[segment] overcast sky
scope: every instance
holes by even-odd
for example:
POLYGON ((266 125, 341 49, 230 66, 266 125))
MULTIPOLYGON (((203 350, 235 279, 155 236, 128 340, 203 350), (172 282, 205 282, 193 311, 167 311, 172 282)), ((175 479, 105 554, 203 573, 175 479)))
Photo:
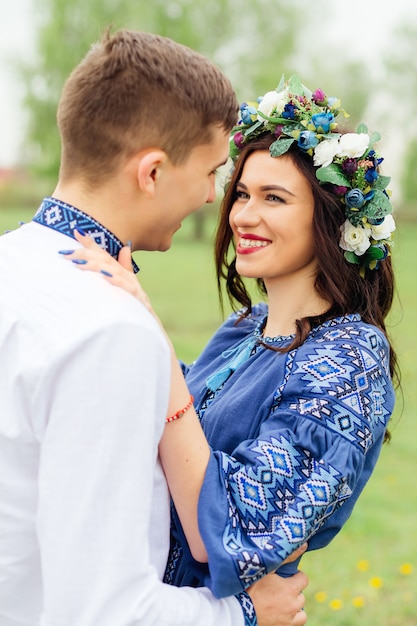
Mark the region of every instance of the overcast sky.
MULTIPOLYGON (((18 59, 30 59, 34 49, 34 29, 33 24, 34 0, 0 0, 2 4, 0 15, 0 167, 6 167, 14 164, 18 157, 19 146, 23 136, 24 119, 21 104, 24 88, 17 80, 13 64, 18 59)), ((312 33, 312 40, 326 49, 334 49, 346 59, 349 55, 356 56, 372 54, 374 60, 378 59, 378 53, 385 46, 391 31, 396 24, 404 19, 417 20, 417 2, 413 0, 396 0, 387 7, 382 0, 336 0, 333 4, 336 19, 334 24, 330 23, 327 15, 323 14, 323 30, 312 33)), ((320 3, 316 9, 320 12, 320 3)))

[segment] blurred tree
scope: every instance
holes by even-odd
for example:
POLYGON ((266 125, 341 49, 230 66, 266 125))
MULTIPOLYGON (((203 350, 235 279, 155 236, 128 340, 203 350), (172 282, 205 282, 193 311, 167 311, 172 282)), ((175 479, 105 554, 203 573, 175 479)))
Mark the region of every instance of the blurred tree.
POLYGON ((383 79, 381 88, 386 102, 387 116, 398 121, 393 127, 393 135, 395 135, 397 161, 401 164, 399 178, 401 189, 402 213, 407 214, 407 218, 416 220, 417 194, 417 178, 415 174, 415 165, 417 157, 417 26, 412 22, 401 23, 394 32, 394 40, 385 57, 385 75, 383 79), (406 123, 404 123, 404 108, 406 108, 406 123))
POLYGON ((25 104, 29 117, 27 144, 27 160, 40 173, 55 179, 58 172, 60 150, 55 118, 59 95, 64 82, 71 70, 86 53, 92 41, 96 40, 107 26, 135 28, 158 33, 170 37, 207 55, 218 64, 238 87, 238 95, 252 93, 254 98, 279 81, 282 70, 289 66, 295 54, 305 17, 301 14, 302 5, 309 6, 306 0, 297 0, 290 4, 282 0, 271 3, 267 0, 258 0, 256 7, 250 0, 220 0, 210 3, 205 0, 153 0, 153 2, 122 0, 35 0, 38 17, 37 36, 37 56, 23 70, 27 93, 25 104))

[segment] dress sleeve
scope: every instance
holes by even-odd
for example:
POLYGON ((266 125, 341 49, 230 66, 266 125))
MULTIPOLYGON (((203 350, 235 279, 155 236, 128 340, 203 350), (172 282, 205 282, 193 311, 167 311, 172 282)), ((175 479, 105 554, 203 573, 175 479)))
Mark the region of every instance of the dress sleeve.
POLYGON ((384 336, 372 327, 365 326, 346 337, 342 331, 333 331, 319 340, 307 341, 296 351, 287 354, 285 380, 272 397, 270 414, 262 424, 256 438, 242 442, 230 455, 217 451, 212 452, 199 501, 199 525, 209 556, 209 575, 205 582, 219 598, 245 588, 267 573, 275 570, 300 545, 308 539, 310 549, 316 549, 327 544, 340 529, 348 517, 359 494, 368 480, 379 454, 388 420, 393 410, 394 394, 389 372, 389 350, 384 336))

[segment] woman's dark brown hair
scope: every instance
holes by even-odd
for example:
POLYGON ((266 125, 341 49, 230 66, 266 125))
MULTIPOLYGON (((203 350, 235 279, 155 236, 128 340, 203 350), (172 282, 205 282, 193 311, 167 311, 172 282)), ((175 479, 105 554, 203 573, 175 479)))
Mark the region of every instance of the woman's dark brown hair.
MULTIPOLYGON (((311 185, 314 201, 313 228, 318 269, 315 284, 317 292, 331 304, 330 308, 318 317, 307 317, 296 320, 296 335, 291 343, 284 351, 295 349, 304 342, 311 328, 336 316, 358 313, 364 322, 375 325, 386 334, 385 319, 391 307, 394 293, 394 279, 390 257, 386 259, 374 270, 366 270, 363 279, 359 274, 358 266, 347 262, 339 245, 341 224, 345 221, 345 208, 342 202, 328 186, 321 185, 316 177, 312 158, 301 150, 294 144, 285 155, 291 158, 295 165, 311 185)), ((232 231, 229 224, 229 215, 236 198, 236 184, 240 179, 244 165, 248 157, 256 151, 267 150, 276 139, 273 135, 267 134, 249 142, 242 151, 238 159, 223 201, 216 235, 215 248, 216 269, 219 293, 222 299, 222 283, 225 279, 226 291, 233 308, 244 307, 243 317, 250 315, 252 306, 251 299, 243 280, 236 270, 236 254, 231 258, 231 250, 234 246, 232 231)), ((388 337, 390 348, 390 370, 393 378, 399 383, 399 377, 395 352, 388 337)), ((265 288, 262 279, 258 279, 258 285, 264 294, 265 288)))

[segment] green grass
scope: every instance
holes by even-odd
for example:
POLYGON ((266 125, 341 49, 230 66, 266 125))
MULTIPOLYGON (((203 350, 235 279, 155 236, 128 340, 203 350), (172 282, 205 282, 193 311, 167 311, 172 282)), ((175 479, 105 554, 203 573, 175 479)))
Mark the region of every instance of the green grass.
MULTIPOLYGON (((389 319, 389 331, 394 340, 402 371, 403 401, 399 396, 391 427, 393 441, 385 446, 376 469, 346 526, 328 548, 305 555, 301 566, 311 579, 306 592, 309 626, 417 626, 417 489, 414 482, 417 468, 417 387, 414 380, 417 358, 417 304, 416 273, 414 267, 414 243, 417 239, 417 224, 405 223, 399 225, 394 255, 399 296, 389 319)), ((176 346, 178 356, 188 362, 194 359, 222 319, 218 302, 214 278, 212 246, 210 241, 196 242, 191 239, 191 221, 187 220, 182 230, 175 236, 173 248, 165 253, 135 253, 135 258, 141 267, 140 278, 176 346)), ((18 221, 30 219, 30 212, 0 211, 1 229, 15 228, 18 221)))

